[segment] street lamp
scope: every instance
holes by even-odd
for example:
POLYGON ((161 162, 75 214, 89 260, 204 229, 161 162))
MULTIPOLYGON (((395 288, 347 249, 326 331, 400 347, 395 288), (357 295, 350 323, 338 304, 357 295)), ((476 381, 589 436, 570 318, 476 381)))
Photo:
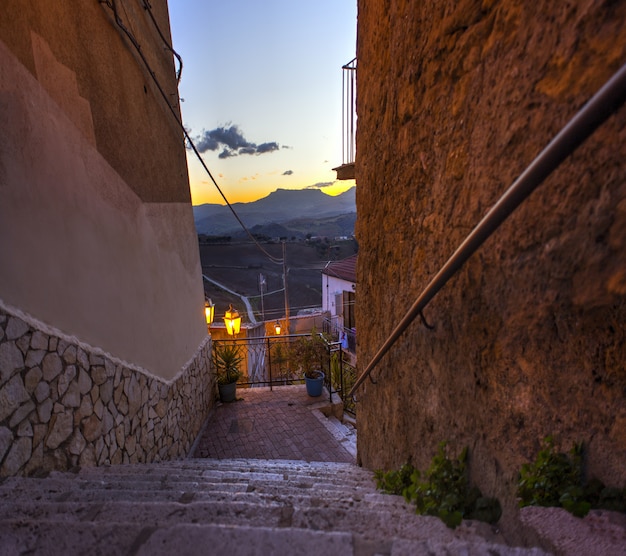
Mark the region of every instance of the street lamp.
POLYGON ((280 335, 281 331, 281 326, 279 321, 277 320, 275 324, 275 333, 276 335, 280 335))
POLYGON ((232 304, 230 304, 229 309, 225 312, 224 320, 228 334, 231 335, 236 335, 240 332, 241 318, 237 310, 233 309, 232 304))
POLYGON ((209 327, 213 323, 215 306, 210 298, 205 298, 205 314, 206 322, 209 327))

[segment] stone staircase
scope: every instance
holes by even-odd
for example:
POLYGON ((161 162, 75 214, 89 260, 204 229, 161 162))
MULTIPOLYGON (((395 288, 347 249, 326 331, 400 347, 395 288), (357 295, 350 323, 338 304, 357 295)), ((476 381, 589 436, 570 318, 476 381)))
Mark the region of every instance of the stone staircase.
POLYGON ((438 518, 416 516, 401 497, 384 495, 376 491, 371 473, 352 464, 273 460, 226 460, 192 459, 174 462, 83 468, 74 473, 53 472, 44 478, 7 478, 0 483, 0 552, 1 556, 24 555, 165 555, 224 554, 229 556, 279 554, 326 555, 395 555, 414 554, 447 555, 544 555, 540 549, 511 547, 486 523, 465 522, 454 531, 447 528, 438 518))

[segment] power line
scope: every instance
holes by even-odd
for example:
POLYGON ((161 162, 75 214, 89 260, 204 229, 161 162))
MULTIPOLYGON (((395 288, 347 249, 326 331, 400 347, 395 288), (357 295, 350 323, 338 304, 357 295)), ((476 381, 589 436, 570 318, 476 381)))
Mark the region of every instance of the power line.
MULTIPOLYGON (((127 37, 139 55, 147 70, 177 123, 181 129, 189 145, 195 154, 203 168, 237 221, 260 251, 266 255, 268 259, 276 264, 283 264, 283 260, 273 256, 263 248, 242 221, 228 200, 202 158, 194 143, 175 110, 170 103, 168 96, 163 89, 150 65, 143 53, 141 46, 135 37, 126 27, 119 16, 117 8, 117 0, 96 0, 100 3, 104 4, 113 12, 115 21, 117 25, 127 37)), ((144 0, 144 5, 150 12, 149 8, 144 0)))
POLYGON ((174 49, 162 32, 152 12, 152 7, 149 2, 149 0, 143 0, 144 9, 147 11, 154 25, 162 40, 168 49, 176 58, 179 64, 179 67, 176 73, 177 79, 177 84, 179 84, 182 76, 183 63, 182 58, 174 49))

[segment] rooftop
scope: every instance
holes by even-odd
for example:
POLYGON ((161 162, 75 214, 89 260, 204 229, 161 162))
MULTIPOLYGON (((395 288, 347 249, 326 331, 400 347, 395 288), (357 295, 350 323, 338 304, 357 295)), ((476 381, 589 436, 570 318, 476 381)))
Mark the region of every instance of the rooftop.
POLYGON ((358 258, 358 253, 345 259, 337 261, 329 262, 321 273, 331 276, 351 282, 356 283, 356 266, 358 258))

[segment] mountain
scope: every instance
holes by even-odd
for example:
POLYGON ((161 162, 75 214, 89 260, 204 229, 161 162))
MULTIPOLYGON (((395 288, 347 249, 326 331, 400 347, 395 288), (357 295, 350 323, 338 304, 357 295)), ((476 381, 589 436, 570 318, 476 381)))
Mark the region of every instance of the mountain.
MULTIPOLYGON (((299 219, 306 219, 319 220, 356 212, 356 187, 353 187, 338 196, 330 196, 317 189, 290 190, 278 189, 262 199, 248 203, 235 203, 231 206, 248 228, 261 225, 274 224, 282 224, 299 219)), ((195 225, 199 234, 214 235, 238 235, 241 228, 230 210, 227 206, 214 204, 205 204, 193 207, 195 225)))

